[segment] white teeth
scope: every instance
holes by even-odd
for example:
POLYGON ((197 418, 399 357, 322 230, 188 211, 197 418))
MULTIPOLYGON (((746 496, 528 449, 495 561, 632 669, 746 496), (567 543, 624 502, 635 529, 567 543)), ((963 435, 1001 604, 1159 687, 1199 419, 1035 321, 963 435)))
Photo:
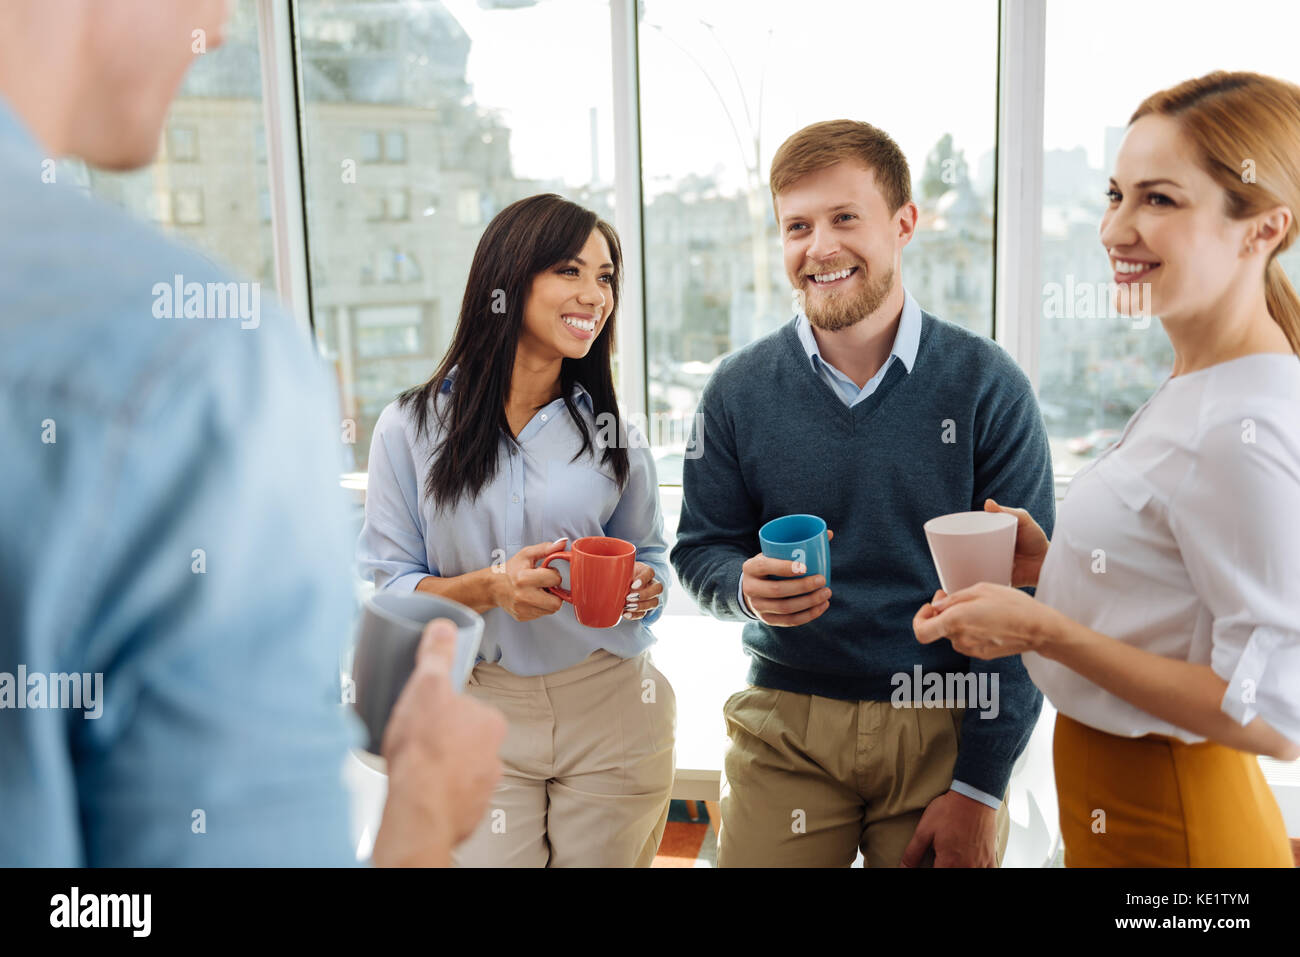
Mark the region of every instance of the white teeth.
POLYGON ((581 320, 568 316, 561 317, 565 323, 581 330, 590 332, 594 331, 596 324, 595 320, 581 320))
POLYGON ((1116 271, 1122 273, 1132 273, 1141 272, 1154 267, 1159 263, 1134 263, 1115 260, 1115 267, 1116 271))
POLYGON ((813 276, 814 281, 821 283, 836 281, 846 277, 852 272, 852 268, 837 271, 831 273, 817 274, 813 276))

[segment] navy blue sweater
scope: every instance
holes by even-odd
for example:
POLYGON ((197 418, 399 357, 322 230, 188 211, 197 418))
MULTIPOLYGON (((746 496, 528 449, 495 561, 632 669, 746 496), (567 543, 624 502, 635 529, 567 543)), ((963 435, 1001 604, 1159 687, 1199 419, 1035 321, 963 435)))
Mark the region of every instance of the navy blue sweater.
POLYGON ((744 645, 752 660, 749 681, 764 687, 849 700, 891 700, 899 673, 998 673, 998 715, 982 720, 968 703, 954 778, 993 795, 1002 795, 1041 710, 1042 697, 1017 656, 987 662, 962 656, 945 640, 923 646, 913 635, 911 618, 939 587, 922 524, 939 514, 982 509, 985 498, 1028 509, 1050 537, 1055 515, 1050 451, 1041 415, 1028 378, 997 344, 925 312, 913 371, 895 361, 874 393, 850 409, 817 375, 798 337, 795 320, 724 359, 705 389, 683 476, 684 500, 671 561, 684 587, 707 613, 722 619, 745 621, 744 645), (739 607, 738 590, 742 562, 759 552, 758 529, 768 520, 791 513, 816 513, 836 533, 830 548, 833 581, 830 607, 821 617, 796 628, 774 628, 752 619, 739 607))

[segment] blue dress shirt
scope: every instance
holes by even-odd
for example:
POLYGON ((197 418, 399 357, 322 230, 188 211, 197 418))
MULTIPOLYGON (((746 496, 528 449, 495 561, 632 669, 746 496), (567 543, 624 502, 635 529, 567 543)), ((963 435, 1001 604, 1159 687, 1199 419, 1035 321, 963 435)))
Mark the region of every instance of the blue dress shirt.
MULTIPOLYGON (((610 629, 593 629, 579 624, 568 602, 557 613, 521 623, 499 607, 487 610, 480 659, 498 663, 514 674, 528 676, 547 674, 576 665, 600 648, 626 659, 638 655, 655 641, 649 627, 663 612, 670 578, 654 462, 643 434, 626 422, 630 476, 621 493, 609 467, 587 455, 571 462, 581 445, 581 435, 560 397, 537 412, 520 433, 518 451, 504 434, 499 437, 499 468, 472 504, 462 498, 453 509, 439 511, 422 492, 431 452, 443 439, 435 414, 429 417, 430 434, 416 436, 413 418, 394 401, 382 412, 373 433, 369 464, 365 523, 357 547, 359 570, 379 588, 412 591, 424 576, 453 577, 500 564, 526 546, 567 537, 566 549, 583 536, 613 536, 635 544, 637 561, 649 564, 665 588, 657 607, 637 622, 622 620, 610 629)), ((581 385, 576 385, 571 396, 595 444, 598 435, 591 397, 581 385)), ((456 369, 441 385, 439 399, 455 387, 456 369)), ((553 563, 567 583, 568 565, 553 563)))
POLYGON ((0 98, 0 390, 0 674, 102 674, 102 711, 0 706, 0 866, 350 865, 348 796, 340 776, 349 746, 361 743, 361 724, 341 707, 339 659, 353 615, 346 508, 340 487, 336 397, 309 344, 290 316, 266 303, 256 327, 237 318, 159 318, 156 283, 231 281, 211 261, 67 185, 41 181, 45 154, 0 98))
MULTIPOLYGON (((915 299, 905 290, 899 325, 890 354, 875 375, 860 388, 850 377, 823 359, 808 317, 802 311, 797 318, 797 333, 813 368, 836 396, 850 408, 873 394, 895 361, 901 362, 909 374, 914 366, 919 344, 922 322, 921 311, 915 299)), ((1001 799, 959 781, 953 781, 951 789, 996 809, 1002 804, 1001 799)), ((741 591, 741 606, 745 613, 755 618, 741 591)))

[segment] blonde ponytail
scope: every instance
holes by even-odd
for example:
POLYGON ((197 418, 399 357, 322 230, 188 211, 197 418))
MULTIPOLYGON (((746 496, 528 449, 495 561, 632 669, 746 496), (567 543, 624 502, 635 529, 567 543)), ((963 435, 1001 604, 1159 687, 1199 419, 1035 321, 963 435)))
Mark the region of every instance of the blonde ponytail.
POLYGON ((1265 273, 1266 301, 1269 313, 1281 328, 1290 343, 1292 351, 1300 355, 1300 298, 1279 262, 1274 256, 1269 262, 1265 273))

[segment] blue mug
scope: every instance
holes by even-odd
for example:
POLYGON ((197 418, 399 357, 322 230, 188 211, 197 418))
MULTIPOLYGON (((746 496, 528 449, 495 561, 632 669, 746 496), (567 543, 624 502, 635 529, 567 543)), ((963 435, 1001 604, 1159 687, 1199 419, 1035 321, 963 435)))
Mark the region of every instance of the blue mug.
POLYGON ((829 546, 826 522, 816 516, 804 514, 794 514, 775 519, 764 524, 759 531, 759 536, 762 554, 771 558, 803 562, 807 568, 807 575, 824 575, 827 587, 831 584, 829 546))

